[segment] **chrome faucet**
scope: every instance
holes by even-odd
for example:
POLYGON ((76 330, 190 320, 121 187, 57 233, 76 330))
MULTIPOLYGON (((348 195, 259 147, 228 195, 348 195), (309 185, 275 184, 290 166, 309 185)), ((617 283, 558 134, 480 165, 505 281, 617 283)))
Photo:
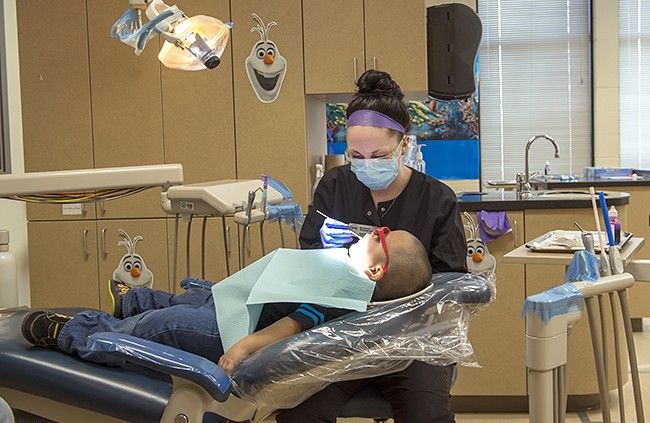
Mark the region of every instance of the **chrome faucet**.
POLYGON ((529 167, 529 152, 533 142, 540 138, 545 139, 552 143, 555 149, 554 157, 559 159, 560 155, 559 146, 555 140, 549 135, 535 135, 528 140, 525 149, 525 172, 522 179, 521 174, 517 175, 518 184, 517 185, 517 193, 520 198, 529 198, 532 196, 531 191, 529 167))

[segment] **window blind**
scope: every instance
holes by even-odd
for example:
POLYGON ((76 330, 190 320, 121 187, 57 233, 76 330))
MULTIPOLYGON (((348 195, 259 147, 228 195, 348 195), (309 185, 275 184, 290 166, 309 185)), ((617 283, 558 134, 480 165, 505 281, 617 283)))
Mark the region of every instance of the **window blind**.
POLYGON ((514 0, 484 0, 478 2, 478 12, 483 24, 483 35, 480 47, 480 129, 482 180, 515 180, 516 172, 524 172, 525 146, 531 135, 548 134, 559 143, 561 158, 555 159, 553 146, 546 140, 536 140, 530 151, 530 172, 541 171, 548 160, 553 174, 582 174, 584 166, 592 165, 592 148, 589 1, 563 0, 528 1, 514 0))
POLYGON ((645 169, 650 169, 650 118, 647 114, 650 110, 650 81, 648 77, 650 73, 650 0, 619 0, 619 37, 620 121, 620 154, 621 166, 645 169))

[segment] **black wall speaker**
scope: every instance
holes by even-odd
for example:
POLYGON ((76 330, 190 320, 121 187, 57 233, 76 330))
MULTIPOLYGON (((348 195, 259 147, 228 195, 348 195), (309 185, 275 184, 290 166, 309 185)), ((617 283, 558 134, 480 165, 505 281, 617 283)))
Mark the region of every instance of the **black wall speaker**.
POLYGON ((437 99, 448 100, 459 99, 471 96, 476 89, 474 70, 474 66, 482 34, 482 25, 480 19, 474 10, 467 5, 456 3, 427 7, 427 49, 428 71, 428 95, 437 99))

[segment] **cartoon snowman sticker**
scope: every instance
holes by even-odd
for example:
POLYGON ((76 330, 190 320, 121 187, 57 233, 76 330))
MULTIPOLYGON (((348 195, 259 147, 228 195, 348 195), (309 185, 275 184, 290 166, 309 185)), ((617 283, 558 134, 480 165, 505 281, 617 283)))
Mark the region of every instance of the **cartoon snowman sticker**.
POLYGON ((259 16, 254 13, 252 15, 257 22, 257 26, 252 28, 250 32, 258 32, 262 39, 254 45, 245 63, 246 71, 253 90, 260 101, 264 103, 272 103, 277 99, 286 73, 287 65, 285 58, 281 55, 275 43, 269 39, 269 32, 271 27, 278 24, 275 22, 271 22, 266 26, 259 16))
POLYGON ((468 223, 463 226, 470 232, 470 236, 467 240, 467 254, 466 261, 468 269, 471 273, 481 273, 485 272, 495 274, 496 260, 493 255, 491 255, 485 242, 481 239, 479 230, 477 224, 469 213, 463 212, 468 222, 468 223))
POLYGON ((143 237, 139 235, 132 239, 124 230, 118 229, 119 234, 125 239, 117 244, 123 246, 127 248, 127 253, 121 259, 117 267, 114 271, 112 277, 114 281, 120 282, 132 288, 144 287, 151 288, 154 280, 154 274, 146 267, 143 257, 136 253, 135 249, 138 242, 143 240, 143 237))

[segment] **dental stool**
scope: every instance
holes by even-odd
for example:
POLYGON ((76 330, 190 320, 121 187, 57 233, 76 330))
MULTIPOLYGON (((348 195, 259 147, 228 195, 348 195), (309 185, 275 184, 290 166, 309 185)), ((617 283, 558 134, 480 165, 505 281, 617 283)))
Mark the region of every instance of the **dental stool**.
MULTIPOLYGON (((338 374, 358 376, 353 367, 391 369, 394 363, 405 363, 404 358, 384 357, 385 352, 393 347, 390 337, 408 342, 423 331, 433 338, 437 334, 429 330, 429 324, 448 334, 458 327, 440 313, 440 305, 453 293, 452 309, 461 309, 453 304, 487 304, 493 297, 493 286, 473 275, 443 274, 427 294, 427 303, 420 299, 425 295, 405 300, 396 305, 380 306, 363 313, 356 313, 304 332, 261 350, 238 366, 230 379, 216 364, 195 355, 141 339, 114 334, 94 334, 87 343, 98 351, 121 355, 131 362, 124 368, 113 368, 84 361, 77 357, 55 350, 33 347, 21 335, 22 318, 31 310, 24 308, 0 311, 0 394, 14 410, 21 410, 56 421, 68 423, 97 422, 205 422, 219 414, 236 421, 260 421, 275 409, 288 407, 282 401, 295 392, 301 395, 309 389, 322 390, 323 375, 338 374), (358 332, 373 315, 414 308, 410 305, 419 301, 423 304, 422 308, 371 326, 364 335, 341 340, 339 335, 358 332), (360 356, 351 350, 352 343, 361 343, 368 347, 360 356), (420 332, 410 335, 412 329, 420 332)), ((454 345, 450 362, 474 362, 471 346, 465 339, 454 345)), ((350 403, 356 417, 365 413, 363 407, 350 403)), ((75 314, 79 309, 57 309, 60 313, 75 314)), ((438 354, 425 345, 422 352, 438 354)), ((406 345, 411 350, 420 344, 406 345)))

